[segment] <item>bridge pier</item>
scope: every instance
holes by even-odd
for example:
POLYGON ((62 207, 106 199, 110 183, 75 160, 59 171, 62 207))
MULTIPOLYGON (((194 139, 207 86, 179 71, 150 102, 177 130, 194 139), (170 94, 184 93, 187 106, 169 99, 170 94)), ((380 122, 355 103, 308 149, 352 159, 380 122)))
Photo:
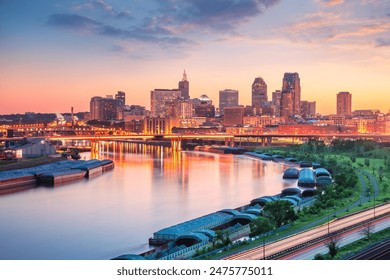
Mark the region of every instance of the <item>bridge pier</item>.
POLYGON ((91 152, 96 154, 99 153, 99 141, 97 140, 92 140, 90 141, 91 145, 90 143, 91 147, 91 152))
POLYGON ((235 141, 234 142, 234 137, 228 137, 230 138, 225 138, 225 146, 232 147, 234 147, 235 141))
POLYGON ((171 141, 171 147, 173 151, 181 151, 182 149, 182 143, 181 139, 177 138, 172 138, 171 141))

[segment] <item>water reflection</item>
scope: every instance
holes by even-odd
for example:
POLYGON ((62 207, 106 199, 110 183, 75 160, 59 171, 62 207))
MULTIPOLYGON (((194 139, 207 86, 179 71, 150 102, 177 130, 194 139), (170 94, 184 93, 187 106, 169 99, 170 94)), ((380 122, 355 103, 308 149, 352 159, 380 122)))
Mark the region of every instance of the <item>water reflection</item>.
POLYGON ((37 188, 24 192, 0 197, 0 259, 108 259, 124 253, 138 253, 148 249, 147 241, 154 231, 190 219, 226 208, 234 208, 247 204, 252 198, 279 193, 283 188, 291 186, 296 182, 287 182, 282 180, 283 165, 272 162, 263 162, 241 156, 224 155, 196 152, 173 152, 163 147, 121 142, 101 142, 98 154, 84 153, 83 158, 112 158, 115 162, 115 170, 96 178, 54 188, 37 188))

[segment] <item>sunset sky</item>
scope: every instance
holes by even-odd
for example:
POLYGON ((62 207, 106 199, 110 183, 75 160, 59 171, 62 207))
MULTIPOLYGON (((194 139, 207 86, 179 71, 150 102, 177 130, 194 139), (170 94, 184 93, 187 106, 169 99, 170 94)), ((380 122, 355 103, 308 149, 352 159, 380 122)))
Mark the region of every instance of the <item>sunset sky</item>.
POLYGON ((272 98, 272 91, 281 89, 283 74, 287 72, 298 72, 301 78, 302 100, 317 101, 317 112, 324 114, 336 113, 336 94, 340 91, 352 92, 352 109, 378 109, 387 113, 390 108, 390 0, 197 0, 131 0, 127 1, 111 0, 38 0, 0 0, 0 114, 32 112, 69 112, 72 105, 76 112, 89 110, 89 98, 126 91, 127 104, 140 104, 150 108, 150 91, 156 88, 176 88, 185 68, 190 84, 190 94, 192 98, 207 94, 218 106, 218 91, 227 88, 239 90, 240 104, 251 105, 251 85, 255 77, 261 76, 268 85, 268 98, 272 98))

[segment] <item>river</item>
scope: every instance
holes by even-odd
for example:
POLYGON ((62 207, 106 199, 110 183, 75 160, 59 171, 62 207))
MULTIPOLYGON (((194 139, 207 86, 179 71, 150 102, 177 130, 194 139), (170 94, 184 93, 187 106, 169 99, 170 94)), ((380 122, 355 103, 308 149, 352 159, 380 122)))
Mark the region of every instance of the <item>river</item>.
POLYGON ((287 167, 280 163, 264 162, 240 155, 238 156, 186 151, 182 152, 173 152, 166 148, 126 143, 105 143, 97 155, 83 153, 82 158, 111 158, 115 163, 115 169, 98 177, 56 187, 39 187, 17 193, 0 196, 0 259, 77 259, 109 259, 125 253, 139 253, 149 249, 148 240, 156 230, 223 209, 234 208, 247 204, 253 199, 265 195, 275 195, 293 183, 282 180, 282 172, 287 167))

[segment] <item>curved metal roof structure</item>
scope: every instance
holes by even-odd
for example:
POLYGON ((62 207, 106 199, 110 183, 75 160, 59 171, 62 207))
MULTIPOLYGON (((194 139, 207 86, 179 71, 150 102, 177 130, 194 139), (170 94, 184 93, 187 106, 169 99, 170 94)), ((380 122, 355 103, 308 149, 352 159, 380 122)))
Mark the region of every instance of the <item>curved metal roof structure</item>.
POLYGON ((314 175, 314 171, 312 169, 306 168, 300 169, 298 181, 298 186, 303 187, 315 187, 316 183, 316 179, 314 175))
POLYGON ((296 195, 300 196, 302 194, 302 190, 298 187, 289 187, 291 188, 286 188, 282 190, 281 195, 283 196, 296 195))
POLYGON ((302 192, 302 197, 309 197, 313 196, 317 194, 317 189, 315 188, 309 188, 307 189, 303 189, 302 192))
POLYGON ((153 234, 153 238, 157 239, 170 240, 174 240, 180 236, 196 232, 201 230, 213 228, 228 222, 234 217, 234 214, 229 213, 221 211, 213 213, 188 221, 175 225, 162 229, 158 231, 153 234))
POLYGON ((258 205, 263 206, 266 204, 264 203, 272 202, 278 200, 278 197, 274 196, 264 196, 262 197, 261 197, 254 199, 251 201, 251 205, 253 205, 260 204, 258 205))
POLYGON ((298 179, 299 175, 299 170, 295 168, 289 168, 285 170, 283 175, 283 179, 298 179))
POLYGON ((247 209, 242 213, 246 214, 250 214, 258 216, 260 216, 263 211, 263 209, 261 208, 255 207, 251 207, 247 209))
POLYGON ((331 176, 331 175, 327 169, 323 168, 318 168, 314 171, 317 177, 322 176, 331 176))

